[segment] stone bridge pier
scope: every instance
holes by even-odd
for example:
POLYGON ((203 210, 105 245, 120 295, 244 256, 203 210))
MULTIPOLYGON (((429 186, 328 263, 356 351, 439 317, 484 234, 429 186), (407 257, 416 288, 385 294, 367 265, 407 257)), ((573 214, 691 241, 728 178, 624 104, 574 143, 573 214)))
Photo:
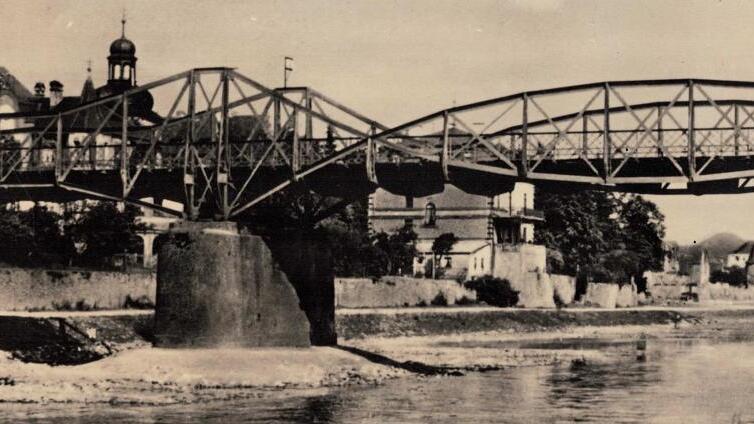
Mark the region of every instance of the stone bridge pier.
POLYGON ((161 347, 243 347, 328 345, 336 343, 334 320, 334 280, 330 252, 316 240, 290 237, 267 241, 258 236, 239 232, 236 224, 228 222, 180 222, 171 227, 166 241, 160 245, 157 268, 157 293, 155 313, 155 345, 161 347))

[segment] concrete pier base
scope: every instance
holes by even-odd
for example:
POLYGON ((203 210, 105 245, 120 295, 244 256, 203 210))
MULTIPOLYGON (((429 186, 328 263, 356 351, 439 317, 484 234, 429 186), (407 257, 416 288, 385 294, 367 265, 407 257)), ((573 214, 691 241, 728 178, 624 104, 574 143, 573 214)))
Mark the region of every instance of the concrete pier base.
MULTIPOLYGON (((307 301, 300 299, 294 286, 276 261, 266 243, 259 236, 240 234, 234 223, 182 223, 170 230, 169 236, 160 248, 157 270, 157 290, 155 314, 155 345, 162 347, 210 347, 233 346, 248 347, 271 346, 309 346, 311 338, 309 320, 303 306, 307 301)), ((334 315, 330 320, 334 333, 334 315)))

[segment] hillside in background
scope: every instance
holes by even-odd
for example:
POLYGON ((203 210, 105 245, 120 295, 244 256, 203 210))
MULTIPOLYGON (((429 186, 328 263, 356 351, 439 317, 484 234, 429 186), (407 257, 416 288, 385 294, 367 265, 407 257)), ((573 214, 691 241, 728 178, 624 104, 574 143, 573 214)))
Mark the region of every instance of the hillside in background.
POLYGON ((711 265, 712 269, 719 269, 724 264, 726 256, 742 245, 746 241, 737 235, 732 233, 718 233, 698 243, 686 246, 680 246, 679 251, 679 259, 681 271, 685 273, 689 270, 691 265, 698 263, 702 249, 706 249, 709 255, 711 265))

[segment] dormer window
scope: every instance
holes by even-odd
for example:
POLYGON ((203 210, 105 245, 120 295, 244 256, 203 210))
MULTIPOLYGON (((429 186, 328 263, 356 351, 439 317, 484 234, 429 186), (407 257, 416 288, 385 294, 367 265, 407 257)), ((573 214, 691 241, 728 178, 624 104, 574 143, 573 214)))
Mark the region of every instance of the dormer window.
POLYGON ((436 207, 434 203, 430 202, 425 205, 424 226, 436 226, 436 207))

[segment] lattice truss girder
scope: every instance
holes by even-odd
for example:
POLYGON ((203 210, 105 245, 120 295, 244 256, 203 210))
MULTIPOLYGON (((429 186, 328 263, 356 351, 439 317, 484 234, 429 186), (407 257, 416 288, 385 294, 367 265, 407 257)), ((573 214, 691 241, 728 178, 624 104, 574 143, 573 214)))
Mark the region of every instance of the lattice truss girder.
POLYGON ((226 219, 238 214, 298 180, 331 164, 346 161, 364 162, 366 138, 369 134, 388 129, 311 88, 269 89, 229 68, 207 68, 188 71, 106 98, 54 114, 0 114, 0 186, 4 188, 27 189, 64 189, 89 197, 123 201, 176 213, 157 204, 146 202, 142 185, 152 173, 179 175, 183 188, 184 216, 197 217, 202 208, 210 208, 226 219), (159 101, 154 114, 139 108, 147 91, 159 101), (256 183, 257 178, 271 168, 283 177, 256 183), (112 180, 106 188, 103 179, 118 177, 117 189, 113 189, 112 180), (37 178, 25 178, 32 173, 37 178))
POLYGON ((754 83, 732 81, 683 80, 626 81, 599 83, 522 93, 443 110, 374 136, 378 159, 395 162, 420 160, 439 162, 449 181, 449 168, 460 168, 513 176, 529 180, 548 180, 613 186, 617 184, 662 184, 698 182, 751 177, 754 173, 751 169, 727 169, 734 159, 750 157, 753 147, 750 133, 754 127, 754 83))
POLYGON ((443 110, 390 129, 305 86, 271 90, 229 68, 195 69, 71 109, 52 114, 0 114, 0 188, 65 190, 88 197, 119 200, 164 210, 159 204, 146 202, 150 190, 161 184, 179 186, 179 200, 185 204, 183 215, 193 219, 206 209, 225 219, 234 217, 309 175, 328 172, 333 164, 362 168, 369 180, 378 185, 377 164, 439 163, 446 181, 453 181, 453 170, 467 170, 533 181, 543 180, 604 185, 688 183, 753 177, 754 171, 739 160, 749 158, 754 147, 751 135, 754 124, 754 83, 708 80, 677 80, 608 82, 521 93, 443 110), (158 101, 153 114, 144 107, 147 90, 158 101))

